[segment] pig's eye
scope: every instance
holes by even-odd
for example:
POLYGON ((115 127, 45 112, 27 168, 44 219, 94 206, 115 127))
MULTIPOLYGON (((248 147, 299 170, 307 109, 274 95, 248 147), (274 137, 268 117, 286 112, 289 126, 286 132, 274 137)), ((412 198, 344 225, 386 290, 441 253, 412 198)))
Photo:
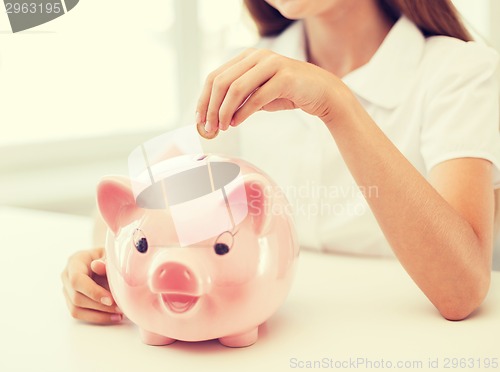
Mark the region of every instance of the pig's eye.
POLYGON ((146 253, 148 249, 148 244, 147 240, 143 231, 137 228, 134 232, 133 237, 133 241, 134 245, 138 252, 142 253, 146 253))
POLYGON ((221 243, 216 243, 214 246, 215 253, 219 255, 224 255, 229 252, 229 248, 227 244, 221 243))
POLYGON ((227 231, 225 232, 224 232, 218 236, 214 245, 214 250, 217 255, 224 255, 228 253, 232 247, 234 240, 233 234, 231 232, 227 231))

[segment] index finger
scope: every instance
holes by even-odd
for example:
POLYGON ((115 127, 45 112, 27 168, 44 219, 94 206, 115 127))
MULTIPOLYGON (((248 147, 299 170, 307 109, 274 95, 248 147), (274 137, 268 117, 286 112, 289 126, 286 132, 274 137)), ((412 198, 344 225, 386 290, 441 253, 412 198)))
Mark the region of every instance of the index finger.
POLYGON ((212 87, 214 77, 219 75, 223 71, 242 60, 252 53, 256 51, 256 49, 251 48, 247 49, 218 68, 212 72, 208 75, 201 93, 197 104, 196 115, 196 123, 199 129, 200 125, 204 127, 206 120, 206 115, 212 87))

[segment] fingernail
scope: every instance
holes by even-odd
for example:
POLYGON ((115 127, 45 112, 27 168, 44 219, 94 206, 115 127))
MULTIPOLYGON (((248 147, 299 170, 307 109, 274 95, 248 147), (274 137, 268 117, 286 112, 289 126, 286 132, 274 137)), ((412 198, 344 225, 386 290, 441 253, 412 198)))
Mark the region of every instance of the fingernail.
POLYGON ((108 297, 102 297, 101 299, 101 303, 107 306, 111 306, 112 304, 112 299, 108 297))
POLYGON ((208 120, 205 124, 205 127, 204 127, 206 131, 207 132, 211 132, 212 128, 212 126, 208 120))
POLYGON ((199 112, 196 112, 195 117, 196 124, 200 124, 201 122, 201 116, 199 112))
POLYGON ((113 314, 112 316, 111 314, 110 320, 114 322, 118 322, 122 320, 122 315, 118 314, 113 314))
POLYGON ((228 128, 220 122, 219 123, 219 129, 221 130, 225 130, 228 128))

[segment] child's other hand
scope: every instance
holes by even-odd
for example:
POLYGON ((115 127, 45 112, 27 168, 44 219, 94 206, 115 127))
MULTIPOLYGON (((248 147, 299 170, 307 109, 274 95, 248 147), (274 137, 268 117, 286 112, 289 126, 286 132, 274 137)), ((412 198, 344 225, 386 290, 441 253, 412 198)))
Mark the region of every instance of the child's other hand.
POLYGON ((61 275, 63 286, 63 290, 66 300, 68 308, 73 318, 93 323, 104 324, 108 324, 120 322, 123 316, 113 299, 107 282, 103 248, 99 248, 78 252, 72 255, 68 260, 67 266, 61 275))

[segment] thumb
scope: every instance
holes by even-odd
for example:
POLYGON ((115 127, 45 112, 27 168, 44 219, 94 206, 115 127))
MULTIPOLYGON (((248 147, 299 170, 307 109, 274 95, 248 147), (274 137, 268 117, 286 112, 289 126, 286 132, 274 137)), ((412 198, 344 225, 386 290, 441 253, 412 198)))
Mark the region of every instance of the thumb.
POLYGON ((91 265, 91 270, 96 274, 102 276, 106 275, 106 264, 104 260, 102 259, 92 260, 90 267, 91 265))

